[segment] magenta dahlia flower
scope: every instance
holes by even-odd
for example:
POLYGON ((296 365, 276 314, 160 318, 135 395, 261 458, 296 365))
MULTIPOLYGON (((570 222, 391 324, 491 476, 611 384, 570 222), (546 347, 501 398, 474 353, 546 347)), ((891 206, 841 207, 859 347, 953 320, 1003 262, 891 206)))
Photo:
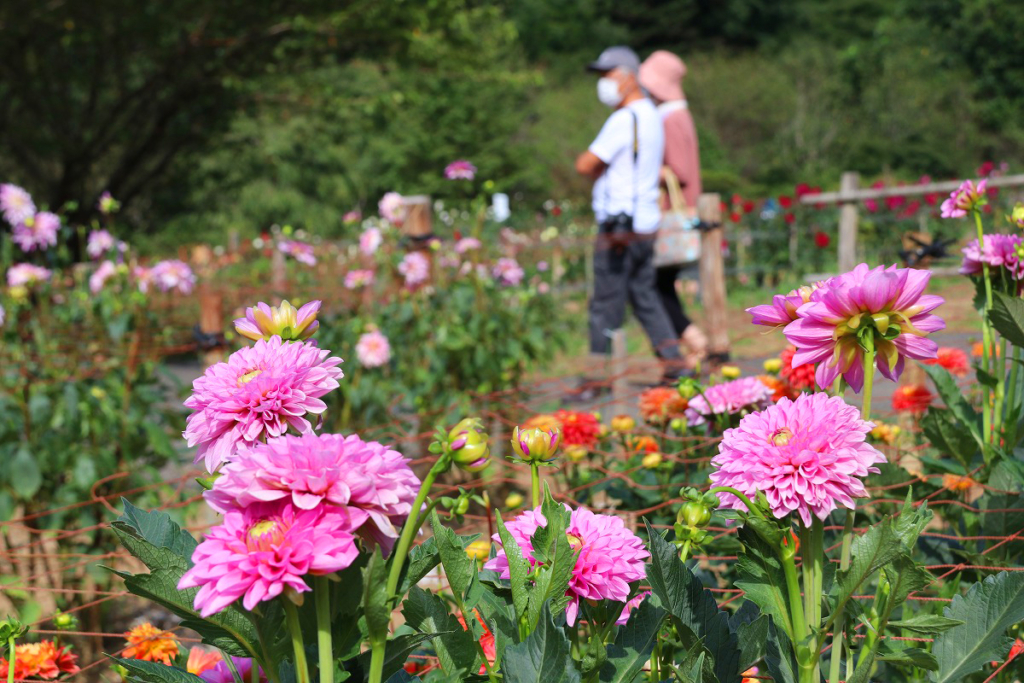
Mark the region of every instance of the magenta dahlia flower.
POLYGON ((112 235, 106 230, 94 230, 89 233, 86 250, 87 254, 93 259, 97 259, 109 251, 113 250, 117 245, 116 241, 112 235))
POLYGON ((762 409, 772 402, 773 392, 755 376, 737 379, 705 388, 703 394, 692 397, 685 413, 689 424, 693 426, 704 424, 712 415, 735 414, 744 411, 753 411, 762 409))
POLYGON ((20 263, 9 268, 7 272, 7 282, 9 287, 23 287, 49 281, 52 275, 51 271, 42 267, 27 263, 20 263))
POLYGON ((291 256, 297 261, 309 266, 315 266, 317 262, 315 251, 313 246, 304 242, 296 240, 284 240, 278 243, 278 249, 283 253, 291 256))
POLYGON ((309 575, 327 575, 349 567, 359 554, 345 508, 324 506, 311 510, 302 510, 286 503, 253 506, 225 513, 222 524, 211 528, 193 552, 192 559, 194 566, 183 575, 178 584, 178 589, 199 588, 194 604, 204 618, 219 612, 241 598, 244 609, 253 610, 259 602, 274 599, 286 589, 299 593, 312 590, 303 578, 309 575))
POLYGON ((0 184, 0 211, 7 222, 13 226, 20 224, 34 217, 36 213, 36 207, 29 193, 21 187, 11 184, 0 184))
POLYGON ((359 239, 359 250, 365 255, 372 255, 378 250, 382 243, 383 239, 381 229, 374 227, 370 227, 362 232, 359 239))
POLYGON ((343 361, 307 342, 283 342, 278 336, 235 351, 226 361, 211 366, 193 384, 193 395, 184 402, 193 411, 188 417, 184 435, 190 447, 198 446, 195 462, 205 459, 207 469, 211 472, 235 455, 242 446, 251 444, 265 437, 282 436, 290 427, 301 433, 309 432, 313 426, 303 417, 308 413, 319 415, 328 407, 320 398, 340 385, 337 380, 344 376, 339 366, 343 361))
MULTIPOLYGON (((598 515, 585 508, 571 510, 571 518, 566 531, 571 547, 579 552, 567 592, 571 599, 566 608, 567 622, 572 626, 577 620, 580 600, 607 600, 626 602, 630 591, 628 583, 645 579, 645 560, 650 556, 641 539, 625 527, 621 518, 609 515, 598 515)), ((532 565, 536 562, 532 555, 532 538, 539 527, 547 526, 547 521, 539 509, 526 511, 505 525, 532 565)), ((503 548, 484 567, 497 572, 505 579, 511 578, 507 557, 503 548)), ((500 547, 501 537, 496 533, 491 539, 500 547)))
POLYGON ((297 309, 287 301, 283 301, 278 307, 272 307, 260 301, 256 306, 247 308, 245 317, 234 320, 234 326, 239 335, 254 341, 278 336, 284 341, 308 339, 319 329, 317 317, 322 302, 314 299, 297 309))
POLYGON ((626 624, 633 610, 637 608, 651 593, 649 590, 640 592, 633 598, 626 603, 618 619, 617 618, 616 624, 620 626, 626 624))
POLYGON ((212 489, 204 494, 209 505, 220 513, 268 502, 289 502, 299 509, 314 509, 323 505, 345 508, 353 532, 381 545, 385 552, 389 552, 411 510, 421 483, 409 466, 409 460, 396 451, 376 442, 365 442, 358 435, 306 434, 302 436, 287 435, 242 448, 232 461, 224 466, 212 489))
POLYGON ((349 290, 358 289, 371 285, 374 281, 374 271, 367 269, 350 270, 345 276, 344 281, 344 286, 349 290))
POLYGON ((162 292, 175 291, 187 295, 192 293, 196 280, 194 273, 187 264, 179 260, 165 260, 159 262, 150 269, 145 278, 139 278, 141 292, 146 292, 148 288, 143 290, 143 283, 152 283, 162 292))
POLYGON ((412 288, 424 283, 429 279, 430 273, 430 261, 424 254, 418 251, 414 251, 405 255, 398 266, 398 269, 405 279, 406 286, 412 288))
POLYGON ((388 192, 383 196, 378 205, 379 212, 382 217, 393 225, 401 225, 405 217, 405 208, 403 198, 398 192, 388 192))
POLYGON ((390 361, 391 355, 390 345, 386 336, 378 330, 374 330, 361 335, 355 347, 357 358, 362 366, 369 368, 375 368, 385 365, 390 361))
POLYGON ((902 374, 906 357, 921 360, 936 358, 937 344, 925 335, 945 328, 944 320, 930 313, 945 301, 941 296, 923 294, 931 275, 930 271, 880 266, 873 269, 861 263, 854 270, 833 279, 822 293, 797 311, 799 318, 785 327, 785 336, 797 349, 792 364, 794 368, 807 364, 817 364, 816 380, 820 388, 829 387, 840 374, 855 391, 860 391, 864 382, 862 335, 873 334, 877 368, 882 375, 894 381, 902 374))
POLYGON ((89 277, 89 289, 94 294, 100 292, 103 288, 108 280, 116 274, 117 268, 111 261, 107 260, 102 263, 89 277))
POLYGON ((496 263, 493 269, 493 276, 502 284, 510 286, 517 286, 522 282, 524 275, 524 271, 515 259, 511 258, 499 258, 496 263))
MULTIPOLYGON (((198 674, 200 678, 208 683, 235 683, 234 675, 225 661, 221 658, 214 666, 198 674)), ((231 658, 241 680, 246 683, 256 683, 252 677, 252 668, 254 664, 253 659, 232 656, 231 658)), ((268 680, 261 666, 258 670, 258 683, 267 683, 268 680)))
MULTIPOLYGON (((763 411, 745 416, 736 427, 725 432, 717 454, 711 461, 715 469, 710 476, 713 486, 731 486, 751 498, 763 491, 775 517, 781 519, 795 511, 806 526, 810 526, 812 515, 823 521, 839 505, 854 510, 854 499, 868 495, 861 478, 879 471, 875 465, 885 462, 885 456, 864 440, 875 424, 861 419, 859 411, 839 397, 830 397, 825 393, 800 394, 794 402, 785 397, 763 411)), ((743 503, 732 494, 720 493, 719 498, 724 508, 745 509, 743 503)))
POLYGON ((941 205, 941 218, 958 218, 966 216, 968 212, 976 210, 987 203, 986 189, 987 179, 982 180, 976 185, 969 179, 962 182, 941 205))
POLYGON ((983 239, 984 249, 979 249, 977 238, 973 240, 961 250, 964 255, 959 272, 966 275, 981 275, 983 271, 983 264, 987 264, 991 269, 1006 268, 1012 278, 1016 280, 1024 279, 1024 265, 1021 261, 1021 256, 1018 252, 1022 244, 1022 236, 1015 234, 985 234, 983 239))
POLYGON ((57 244, 57 236, 61 226, 59 216, 50 212, 41 212, 19 223, 14 225, 12 232, 12 241, 20 247, 22 251, 29 252, 39 249, 44 250, 57 244))
POLYGON ((774 327, 784 327, 797 318, 797 310, 812 299, 816 292, 828 286, 828 280, 799 288, 786 295, 774 295, 772 303, 755 306, 745 310, 751 314, 753 324, 774 327))
POLYGON ((445 169, 444 174, 447 179, 452 180, 473 180, 477 170, 475 166, 470 162, 466 160, 458 160, 450 163, 445 169))

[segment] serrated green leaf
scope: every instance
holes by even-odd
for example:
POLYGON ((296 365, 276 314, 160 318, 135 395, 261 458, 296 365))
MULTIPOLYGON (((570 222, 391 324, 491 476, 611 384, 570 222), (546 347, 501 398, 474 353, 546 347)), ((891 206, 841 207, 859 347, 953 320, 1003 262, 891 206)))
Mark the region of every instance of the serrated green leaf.
POLYGON ((435 540, 432 536, 410 550, 399 586, 399 595, 405 595, 411 587, 417 584, 440 563, 440 557, 435 540))
POLYGON ((945 369, 938 365, 923 365, 919 365, 930 377, 944 403, 957 420, 968 428, 972 435, 978 448, 983 448, 984 442, 982 435, 981 416, 967 401, 952 375, 945 369))
POLYGON ((475 595, 471 595, 473 586, 477 583, 478 566, 476 560, 470 558, 465 551, 466 545, 480 535, 476 535, 467 541, 462 539, 451 529, 442 524, 435 510, 431 514, 431 522, 441 562, 452 591, 457 595, 467 610, 471 610, 479 598, 479 591, 475 591, 475 595))
POLYGON ((995 329, 1008 341, 1018 347, 1024 348, 1024 301, 1017 297, 1011 297, 1002 292, 993 292, 993 299, 992 306, 988 313, 988 317, 995 329))
MULTIPOLYGON (((183 530, 163 510, 146 511, 136 507, 127 500, 122 498, 124 514, 111 524, 125 548, 152 569, 154 565, 147 563, 147 555, 150 551, 148 546, 168 550, 172 554, 190 563, 192 555, 198 543, 187 531, 183 530)), ((167 565, 158 561, 156 568, 163 568, 167 565)), ((167 558, 167 554, 160 554, 161 559, 167 558)))
POLYGON ((533 550, 532 555, 539 564, 535 572, 533 588, 528 593, 527 619, 532 631, 539 619, 542 607, 550 601, 549 608, 554 617, 563 612, 570 599, 567 593, 568 587, 576 561, 577 554, 570 545, 566 531, 569 520, 569 512, 563 504, 555 502, 547 490, 541 508, 547 524, 538 528, 531 540, 533 550))
POLYGON ((784 575, 779 558, 775 552, 758 534, 744 526, 739 529, 738 535, 743 547, 738 559, 737 568, 740 578, 735 584, 745 592, 745 597, 759 606, 763 612, 771 617, 775 623, 787 633, 792 633, 791 613, 784 575))
POLYGON ((173 666, 168 666, 161 663, 114 657, 109 657, 127 670, 129 681, 137 681, 141 683, 203 683, 203 679, 186 671, 173 666))
POLYGON ((978 445, 971 431, 966 425, 955 418, 952 412, 945 408, 930 407, 928 412, 921 420, 921 428, 932 447, 938 450, 940 454, 952 456, 964 466, 968 466, 974 455, 978 450, 978 445))
POLYGON ((522 619, 527 612, 530 595, 527 576, 530 570, 529 563, 515 539, 507 529, 500 516, 500 512, 496 510, 495 515, 496 523, 504 551, 508 561, 510 574, 510 588, 515 609, 517 621, 522 619))
POLYGON ((546 603, 542 609, 536 628, 523 642, 506 648, 504 655, 503 679, 505 683, 579 683, 581 679, 570 653, 570 643, 563 630, 555 626, 550 610, 546 603))
POLYGON ((883 644, 877 653, 876 660, 904 666, 915 667, 935 671, 938 665, 935 656, 923 649, 912 647, 901 649, 892 648, 883 644))
POLYGON ((938 672, 933 679, 939 683, 953 683, 979 670, 988 662, 1005 658, 1014 640, 1005 634, 1009 627, 1024 619, 1024 572, 1003 572, 973 585, 965 596, 955 596, 949 606, 944 609, 944 617, 966 622, 947 631, 934 640, 933 653, 938 661, 938 672))
POLYGON ((908 555, 901 555, 883 568, 886 578, 890 584, 889 604, 895 607, 904 603, 910 594, 925 587, 931 582, 932 578, 930 573, 911 559, 908 555))
POLYGON ((667 612, 645 599, 631 613, 627 623, 619 627, 614 643, 607 647, 607 659, 600 670, 600 680, 612 683, 630 683, 650 659, 663 621, 667 612))
POLYGON ((770 620, 768 632, 768 638, 766 648, 765 663, 767 671, 775 683, 798 683, 798 669, 791 643, 786 633, 776 627, 774 620, 770 620))
POLYGON ((940 633, 964 623, 962 620, 952 619, 942 616, 926 614, 920 614, 906 620, 900 620, 890 621, 888 626, 894 628, 907 630, 916 633, 928 635, 940 633))
POLYGON ((418 587, 412 587, 403 606, 403 614, 409 626, 419 632, 430 637, 441 667, 449 677, 458 676, 460 672, 475 671, 474 665, 477 653, 474 638, 471 632, 464 629, 456 617, 449 613, 446 603, 439 597, 418 587))
POLYGON ((518 632, 514 606, 508 603, 507 599, 490 591, 484 591, 478 604, 477 608, 495 639, 495 649, 496 659, 494 663, 496 667, 500 666, 505 647, 518 641, 518 632))
POLYGON ((418 676, 414 676, 410 674, 403 669, 401 669, 386 679, 386 683, 414 683, 421 680, 418 676))
POLYGON ((742 624, 735 630, 741 651, 741 656, 738 670, 742 672, 752 667, 764 658, 766 651, 770 617, 766 613, 752 622, 742 624))
POLYGON ((362 605, 368 634, 371 639, 383 640, 387 635, 391 614, 386 587, 387 568, 379 548, 375 548, 363 572, 363 594, 362 605))

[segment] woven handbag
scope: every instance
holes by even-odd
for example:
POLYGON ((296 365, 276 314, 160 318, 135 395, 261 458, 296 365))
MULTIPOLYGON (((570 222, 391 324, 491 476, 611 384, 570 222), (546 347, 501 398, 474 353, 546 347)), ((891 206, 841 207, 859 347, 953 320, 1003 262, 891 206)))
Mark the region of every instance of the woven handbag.
POLYGON ((666 168, 664 172, 670 208, 662 213, 655 244, 654 267, 685 266, 699 261, 701 253, 701 233, 695 229, 698 220, 695 209, 687 207, 678 179, 670 169, 666 168))

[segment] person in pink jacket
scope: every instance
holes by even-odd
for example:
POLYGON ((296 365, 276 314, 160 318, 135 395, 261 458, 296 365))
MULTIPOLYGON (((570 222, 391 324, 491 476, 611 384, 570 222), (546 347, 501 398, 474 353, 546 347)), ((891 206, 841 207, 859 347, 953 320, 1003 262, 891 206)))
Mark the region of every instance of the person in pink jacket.
MULTIPOLYGON (((678 56, 666 51, 656 51, 645 60, 639 70, 639 80, 656 104, 662 119, 665 135, 664 166, 671 170, 679 180, 686 205, 691 210, 696 211, 697 200, 702 190, 698 141, 695 127, 682 87, 682 80, 686 73, 686 66, 678 56)), ((681 268, 677 266, 658 267, 656 274, 656 289, 668 316, 687 350, 687 360, 694 364, 703 359, 707 352, 707 339, 703 331, 686 316, 676 288, 677 279, 681 268)))

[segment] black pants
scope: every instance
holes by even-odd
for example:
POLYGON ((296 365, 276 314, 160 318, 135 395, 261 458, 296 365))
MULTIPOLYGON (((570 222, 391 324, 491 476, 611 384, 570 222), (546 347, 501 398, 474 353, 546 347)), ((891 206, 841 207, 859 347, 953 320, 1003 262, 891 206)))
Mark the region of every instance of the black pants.
POLYGON ((590 348, 592 353, 608 353, 610 344, 609 331, 621 327, 624 321, 627 298, 646 333, 657 355, 666 359, 679 359, 678 335, 673 334, 672 325, 655 289, 655 269, 653 265, 653 236, 636 236, 628 245, 617 247, 607 246, 599 235, 594 257, 594 290, 589 305, 590 348))
POLYGON ((681 336, 685 330, 692 322, 686 315, 676 289, 676 282, 681 269, 677 266, 665 266, 656 269, 655 281, 657 293, 673 327, 677 337, 681 336))

